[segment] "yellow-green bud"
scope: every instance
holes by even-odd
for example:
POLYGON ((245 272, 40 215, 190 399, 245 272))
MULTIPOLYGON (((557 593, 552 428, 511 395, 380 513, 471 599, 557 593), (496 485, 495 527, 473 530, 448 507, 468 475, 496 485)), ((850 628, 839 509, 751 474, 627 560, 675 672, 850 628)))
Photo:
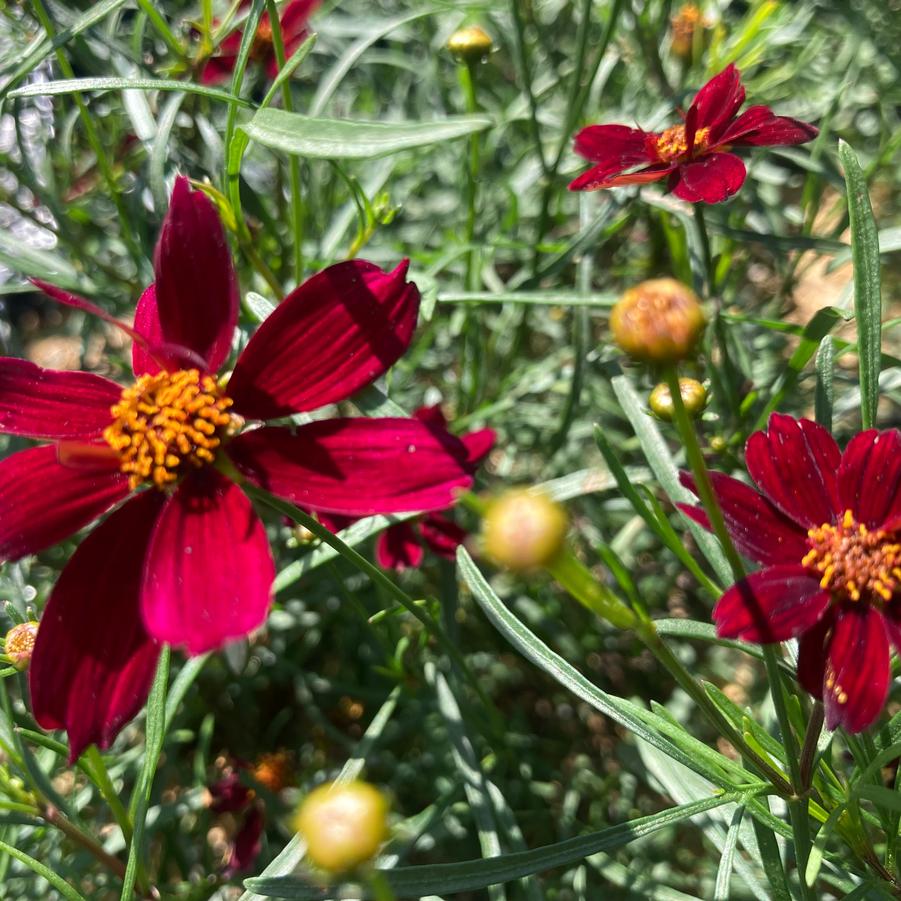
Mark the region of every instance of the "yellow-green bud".
MULTIPOLYGON (((679 378, 679 387, 682 401, 687 413, 693 418, 702 412, 707 402, 707 393, 705 387, 699 381, 689 378, 679 378)), ((673 398, 668 383, 660 383, 652 391, 649 398, 649 405, 653 413, 662 420, 672 421, 674 410, 673 398)))
POLYGON ((453 33, 447 42, 447 48, 459 62, 476 62, 485 58, 493 50, 493 40, 479 25, 471 25, 459 29, 453 33))
POLYGON ((482 541, 485 553, 496 563, 515 571, 525 571, 546 566, 556 558, 563 548, 568 527, 568 518, 564 508, 544 494, 518 489, 506 493, 491 503, 484 517, 482 541))
POLYGON ((709 445, 711 450, 717 454, 724 453, 728 447, 726 440, 721 436, 716 435, 710 438, 709 445))
POLYGON ((706 320, 698 298, 690 288, 672 278, 661 278, 646 281, 626 291, 611 311, 610 326, 615 342, 629 355, 643 362, 665 365, 678 362, 690 356, 705 327, 706 320))
POLYGON ((11 664, 19 670, 26 670, 33 654, 38 628, 38 622, 30 621, 15 626, 8 631, 4 643, 4 653, 9 659, 11 664))
POLYGON ((373 858, 388 836, 388 802, 384 794, 372 785, 361 781, 355 781, 345 784, 331 783, 320 786, 311 792, 302 803, 295 817, 294 826, 306 843, 308 859, 316 866, 329 873, 338 874, 350 871, 373 858))

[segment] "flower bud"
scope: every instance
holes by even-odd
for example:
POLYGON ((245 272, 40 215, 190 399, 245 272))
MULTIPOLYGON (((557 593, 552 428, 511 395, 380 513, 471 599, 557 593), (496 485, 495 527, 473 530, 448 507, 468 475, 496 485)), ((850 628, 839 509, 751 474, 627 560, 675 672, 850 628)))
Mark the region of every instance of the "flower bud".
MULTIPOLYGON (((679 388, 683 404, 689 416, 694 417, 702 412, 707 402, 707 393, 705 388, 699 381, 689 378, 679 378, 679 388)), ((672 421, 674 410, 672 395, 668 383, 660 383, 652 391, 649 398, 649 406, 653 413, 659 418, 666 421, 672 421)))
POLYGON ((686 2, 671 19, 672 38, 671 48, 674 55, 686 60, 690 60, 693 54, 696 33, 700 32, 703 39, 705 33, 711 26, 710 20, 706 18, 696 4, 686 2))
POLYGON ((614 339, 623 351, 643 362, 665 365, 675 363, 690 356, 703 331, 706 321, 698 299, 690 288, 670 277, 645 281, 626 291, 611 312, 610 325, 614 339))
POLYGON ((563 549, 568 526, 568 518, 564 509, 546 495, 526 490, 511 490, 490 504, 484 518, 482 539, 485 553, 496 563, 515 571, 523 571, 543 567, 552 562, 563 549))
POLYGON ((493 42, 490 36, 478 25, 472 25, 456 30, 448 40, 446 46, 458 62, 476 62, 485 59, 493 48, 493 42))
POLYGON ((330 873, 342 873, 353 869, 373 858, 388 836, 388 803, 385 795, 372 785, 361 781, 346 783, 328 783, 313 790, 302 803, 295 817, 294 826, 307 845, 307 855, 314 865, 330 873))
POLYGON ((33 654, 38 628, 38 622, 30 621, 15 626, 8 631, 4 643, 4 653, 9 659, 11 664, 19 670, 26 670, 33 654))

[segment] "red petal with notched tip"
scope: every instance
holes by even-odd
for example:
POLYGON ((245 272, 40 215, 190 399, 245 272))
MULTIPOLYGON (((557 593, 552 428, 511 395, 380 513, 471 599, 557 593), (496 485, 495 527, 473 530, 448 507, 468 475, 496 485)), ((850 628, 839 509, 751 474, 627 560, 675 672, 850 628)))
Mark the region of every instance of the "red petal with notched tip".
POLYGON ((390 527, 379 535, 376 544, 376 559, 379 565, 384 568, 402 571, 406 569, 419 567, 423 559, 423 549, 412 526, 407 523, 400 523, 390 527))
POLYGON ((0 463, 0 561, 12 560, 48 548, 78 531, 129 494, 128 479, 105 459, 98 468, 71 467, 63 465, 57 460, 57 448, 51 444, 16 452, 0 463))
POLYGON ((877 719, 885 706, 890 678, 889 645, 882 614, 869 604, 848 602, 836 611, 834 627, 829 640, 823 688, 823 697, 827 728, 831 730, 841 726, 851 733, 863 731, 877 719))
POLYGON ((709 152, 694 161, 680 165, 673 174, 670 184, 673 193, 679 198, 689 202, 719 203, 726 200, 740 189, 746 177, 746 169, 742 161, 734 154, 721 152, 709 152))
POLYGON ((467 536, 466 531, 446 517, 439 513, 430 513, 423 518, 420 524, 420 531, 423 539, 432 551, 448 559, 455 559, 456 550, 465 540, 467 536))
POLYGON ((156 307, 164 343, 187 348, 205 361, 207 370, 215 373, 229 355, 238 315, 238 288, 229 248, 218 212, 207 196, 199 191, 192 191, 187 177, 179 176, 176 180, 169 206, 160 231, 154 258, 156 307))
POLYGON ((841 452, 829 432, 815 422, 775 413, 770 417, 766 431, 755 432, 746 444, 746 461, 748 472, 760 489, 778 509, 806 529, 835 521, 841 513, 836 474, 841 460, 841 452))
POLYGON ((715 76, 700 89, 693 100, 688 114, 693 117, 696 129, 711 128, 711 139, 717 138, 720 129, 735 116, 745 99, 745 90, 741 83, 739 70, 731 63, 728 67, 715 76))
POLYGON ((271 602, 274 565, 266 533, 248 498, 235 483, 208 467, 187 476, 167 502, 158 519, 147 558, 142 595, 142 611, 147 630, 156 640, 185 647, 189 654, 198 654, 221 647, 228 640, 243 637, 263 624, 271 602))
POLYGON ((800 685, 814 697, 822 699, 830 631, 835 624, 835 608, 831 607, 817 624, 799 638, 797 677, 800 685))
POLYGON ((718 145, 759 146, 775 146, 796 145, 813 140, 819 133, 816 127, 808 123, 788 117, 776 116, 767 106, 752 106, 727 127, 717 139, 718 145))
POLYGON ((110 409, 120 399, 122 388, 112 381, 86 372, 60 371, 45 369, 25 360, 10 358, 0 358, 0 432, 36 438, 61 439, 88 439, 100 436, 112 420, 110 409))
POLYGON ((841 458, 841 463, 838 469, 838 489, 841 508, 851 510, 855 519, 872 530, 877 529, 901 516, 901 434, 896 430, 867 430, 856 435, 848 444, 841 458))
POLYGON ((41 618, 29 673, 32 707, 36 720, 45 729, 63 728, 68 731, 71 764, 90 743, 107 749, 123 726, 135 716, 146 700, 160 650, 147 634, 140 618, 139 599, 146 548, 164 496, 157 491, 144 492, 111 515, 84 540, 60 575, 41 618))
POLYGON ((247 418, 265 420, 314 409, 345 399, 387 371, 408 348, 416 325, 420 296, 415 284, 406 281, 407 260, 389 274, 368 261, 353 260, 331 266, 311 278, 293 292, 262 323, 238 359, 227 389, 234 402, 234 412, 247 418))
MULTIPOLYGON (((799 563, 809 550, 806 533, 748 485, 723 473, 710 472, 711 481, 729 533, 736 547, 741 554, 764 565, 799 563)), ((709 520, 703 508, 679 503, 678 507, 686 515, 706 529, 710 530, 709 520)), ((685 487, 697 494, 694 479, 689 473, 682 472, 679 479, 685 487)))
POLYGON ((355 516, 445 508, 453 502, 457 491, 471 487, 471 466, 466 448, 460 440, 411 418, 346 418, 318 421, 300 427, 293 433, 287 429, 269 427, 246 432, 227 444, 227 452, 240 472, 265 489, 306 509, 355 516))
POLYGON ((574 191, 584 190, 589 191, 624 186, 645 184, 658 181, 675 171, 676 166, 669 164, 640 169, 636 172, 619 175, 611 174, 602 166, 593 167, 572 181, 569 185, 569 190, 574 191))
POLYGON ((728 589, 714 608, 713 617, 719 636, 766 644, 798 637, 816 624, 828 608, 831 596, 799 565, 779 565, 765 568, 748 576, 728 589))

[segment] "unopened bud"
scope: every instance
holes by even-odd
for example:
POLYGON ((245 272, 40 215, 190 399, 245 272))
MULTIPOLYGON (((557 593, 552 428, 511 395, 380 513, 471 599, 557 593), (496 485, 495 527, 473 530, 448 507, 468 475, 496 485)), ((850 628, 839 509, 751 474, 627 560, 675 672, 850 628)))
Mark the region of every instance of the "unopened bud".
POLYGON ((696 35, 700 32, 700 37, 704 38, 704 33, 710 28, 712 23, 703 14, 696 4, 688 3, 683 5, 671 19, 672 36, 671 47, 673 54, 686 60, 691 58, 693 54, 696 35))
POLYGON ((506 493, 491 503, 485 515, 483 526, 483 549, 494 562, 515 571, 524 571, 544 567, 551 563, 563 549, 568 526, 568 518, 564 509, 546 495, 526 490, 514 490, 506 493))
MULTIPOLYGON (((689 378, 679 378, 679 387, 683 405, 687 413, 692 417, 697 416, 705 408, 707 401, 707 393, 705 387, 699 381, 689 378)), ((649 398, 649 406, 653 413, 662 420, 672 421, 674 413, 673 399, 668 383, 660 383, 652 391, 649 398)))
POLYGON ((343 784, 331 783, 320 786, 310 793, 300 806, 294 822, 296 830, 306 842, 308 859, 316 866, 334 875, 350 871, 373 858, 388 836, 388 802, 384 794, 372 785, 361 781, 343 784))
POLYGON ((671 278, 647 280, 626 291, 611 312, 610 325, 614 339, 623 351, 640 361, 664 365, 678 362, 690 356, 707 323, 696 294, 685 285, 671 278))
POLYGON ((20 670, 25 670, 29 665, 34 649, 38 628, 38 622, 30 621, 15 626, 9 630, 5 638, 4 647, 4 653, 14 667, 20 670))
POLYGON ((456 30, 447 41, 447 48, 459 62, 476 62, 485 59, 493 48, 493 40, 479 25, 472 25, 456 30))

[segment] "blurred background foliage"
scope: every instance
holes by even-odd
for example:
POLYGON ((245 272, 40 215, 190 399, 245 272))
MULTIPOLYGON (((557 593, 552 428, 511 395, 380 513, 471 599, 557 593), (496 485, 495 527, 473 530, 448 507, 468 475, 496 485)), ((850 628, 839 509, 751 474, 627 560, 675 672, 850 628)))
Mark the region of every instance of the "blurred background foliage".
MULTIPOLYGON (((730 202, 707 210, 716 263, 715 305, 728 356, 714 355, 695 374, 713 387, 701 434, 713 466, 737 469, 744 441, 770 408, 809 414, 815 391, 809 355, 829 329, 836 335, 835 426, 840 438, 855 426, 860 394, 842 316, 851 303, 847 213, 835 148, 839 137, 854 146, 866 170, 880 231, 890 319, 898 288, 901 14, 892 0, 707 0, 689 47, 673 46, 681 4, 667 0, 514 0, 510 3, 326 0, 311 18, 316 44, 289 83, 294 110, 338 119, 426 122, 469 111, 467 71, 444 49, 459 26, 479 23, 496 48, 471 69, 477 109, 493 122, 480 138, 473 238, 467 242, 466 182, 471 146, 464 138, 376 159, 299 161, 303 216, 302 261, 297 260, 288 157, 251 142, 239 174, 247 234, 237 234, 227 196, 228 83, 216 95, 133 87, 42 95, 40 84, 70 78, 197 80, 205 9, 196 3, 63 2, 0 3, 0 335, 4 352, 57 368, 83 368, 127 381, 128 349, 114 329, 45 300, 24 279, 37 276, 84 294, 125 319, 151 276, 152 249, 174 175, 181 172, 221 193, 245 300, 242 327, 305 276, 354 252, 388 267, 406 255, 425 298, 418 337, 381 389, 403 411, 441 402, 455 431, 490 425, 499 435, 477 489, 548 481, 568 501, 578 553, 601 575, 604 550, 618 556, 655 617, 709 621, 710 602, 617 492, 591 437, 596 422, 634 477, 664 502, 610 383, 625 364, 607 339, 607 308, 624 288, 644 278, 669 274, 699 286, 692 260, 699 252, 689 208, 653 187, 576 196, 565 185, 584 165, 570 150, 573 131, 595 121, 665 128, 707 79, 732 61, 741 69, 751 101, 820 125, 813 145, 756 152, 745 187, 730 202), (46 15, 57 35, 55 52, 39 19, 46 15)), ((452 861, 548 843, 664 808, 686 790, 685 774, 517 655, 458 586, 452 565, 433 557, 398 581, 442 619, 491 702, 487 707, 447 666, 439 647, 368 578, 271 515, 268 522, 281 571, 275 605, 265 632, 207 659, 174 715, 155 782, 147 825, 151 873, 166 898, 238 897, 222 873, 239 818, 210 812, 208 789, 236 759, 266 806, 266 839, 255 873, 291 838, 286 818, 299 794, 335 774, 359 753, 365 732, 382 709, 365 747, 365 776, 391 793, 397 833, 386 851, 405 864, 452 861), (477 809, 461 763, 456 704, 473 758, 505 801, 515 823, 477 809), (263 754, 290 752, 287 784, 266 788, 252 776, 263 754), (455 703, 441 703, 432 664, 448 675, 455 703)), ((492 891, 491 899, 711 898, 725 825, 712 814, 618 851, 492 891)), ((677 721, 693 715, 687 700, 636 641, 599 624, 548 580, 496 574, 493 585, 518 616, 552 648, 612 695, 659 701, 677 721)), ((61 873, 89 898, 118 898, 118 877, 47 822, 32 822, 0 804, 1 837, 61 873)), ((96 789, 54 749, 32 743, 33 762, 70 814, 116 856, 124 842, 96 789)), ((755 660, 735 650, 679 640, 676 652, 743 708, 765 694, 755 660)), ((0 573, 8 625, 41 608, 73 542, 0 573)), ((141 718, 125 730, 106 760, 121 797, 128 798, 142 760, 141 718)), ((0 854, 0 898, 54 897, 28 869, 0 854)), ((882 422, 898 423, 898 369, 884 373, 882 422)), ((14 724, 33 729, 18 677, 6 679, 14 724)), ((257 105, 269 87, 264 71, 251 65, 241 95, 257 105)), ((760 896, 752 865, 733 879, 733 898, 760 896)), ((0 797, 14 798, 15 771, 0 766, 0 797)), ((346 411, 387 409, 383 396, 368 394, 346 411)), ((642 398, 654 385, 642 370, 626 369, 642 398)), ((893 366, 898 334, 887 328, 885 352, 893 366)), ((456 519, 476 530, 474 515, 459 509, 456 519)), ((678 460, 676 437, 665 423, 661 428, 678 460)), ((692 733, 712 738, 698 717, 692 733)))

